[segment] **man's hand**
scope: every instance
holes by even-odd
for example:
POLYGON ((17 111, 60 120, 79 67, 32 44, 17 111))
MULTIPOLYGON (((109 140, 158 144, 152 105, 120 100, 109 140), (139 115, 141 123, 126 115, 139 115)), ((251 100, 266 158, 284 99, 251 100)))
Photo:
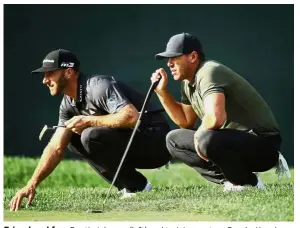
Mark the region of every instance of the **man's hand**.
POLYGON ((155 89, 155 91, 159 93, 161 91, 166 90, 167 85, 168 81, 167 73, 166 72, 163 68, 159 68, 161 69, 158 69, 153 73, 151 78, 151 82, 154 83, 154 82, 159 80, 159 78, 161 78, 160 82, 158 84, 155 89))
POLYGON ((66 128, 74 132, 75 133, 80 135, 83 130, 90 126, 89 120, 89 116, 78 115, 80 116, 75 116, 69 120, 65 122, 66 128))
POLYGON ((34 198, 35 194, 35 187, 34 187, 30 185, 28 186, 26 186, 17 192, 10 202, 10 211, 16 211, 21 207, 22 201, 24 197, 28 198, 28 201, 26 205, 26 208, 29 207, 34 198))
POLYGON ((199 135, 202 129, 201 130, 200 126, 194 135, 194 145, 197 153, 200 157, 206 161, 209 161, 207 157, 202 154, 199 147, 199 135))

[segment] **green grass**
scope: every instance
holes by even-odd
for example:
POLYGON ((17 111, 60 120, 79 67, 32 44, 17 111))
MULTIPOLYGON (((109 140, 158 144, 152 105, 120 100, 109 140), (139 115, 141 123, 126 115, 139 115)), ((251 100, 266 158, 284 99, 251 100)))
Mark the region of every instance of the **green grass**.
POLYGON ((150 211, 142 213, 138 211, 128 211, 122 212, 122 216, 120 216, 120 212, 113 211, 108 213, 96 214, 92 214, 76 212, 66 212, 48 211, 47 213, 38 211, 33 212, 29 211, 20 211, 17 213, 11 213, 5 210, 5 213, 9 214, 9 221, 49 221, 53 220, 58 221, 100 221, 98 220, 107 221, 201 221, 220 221, 220 219, 209 215, 200 215, 197 213, 168 212, 154 212, 150 211))
MULTIPOLYGON (((109 187, 109 184, 102 179, 87 163, 77 160, 63 160, 48 178, 40 184, 39 188, 50 187, 60 188, 61 187, 109 187)), ((27 158, 5 157, 4 160, 4 188, 20 188, 24 186, 31 177, 38 163, 39 159, 27 158)), ((183 183, 187 185, 192 184, 203 184, 208 183, 203 179, 194 170, 184 165, 176 165, 176 172, 169 170, 163 168, 159 170, 155 169, 141 171, 150 178, 153 185, 167 185, 169 186, 182 184, 183 183), (169 178, 171 174, 171 178, 169 178)))
POLYGON ((261 177, 266 185, 267 191, 260 191, 254 188, 248 188, 244 191, 240 192, 223 193, 222 186, 213 184, 206 181, 194 170, 182 164, 171 165, 170 169, 141 170, 154 186, 153 191, 139 193, 134 198, 122 200, 118 198, 114 188, 105 208, 105 214, 88 214, 84 212, 88 209, 102 208, 102 203, 109 185, 100 179, 96 173, 85 163, 78 161, 63 161, 55 171, 37 190, 37 194, 30 208, 17 212, 8 212, 8 203, 18 189, 26 184, 32 173, 37 163, 37 159, 13 158, 4 158, 4 221, 53 220, 87 220, 126 221, 130 220, 139 221, 191 221, 294 221, 294 171, 291 179, 278 182, 274 170, 262 173, 261 177))

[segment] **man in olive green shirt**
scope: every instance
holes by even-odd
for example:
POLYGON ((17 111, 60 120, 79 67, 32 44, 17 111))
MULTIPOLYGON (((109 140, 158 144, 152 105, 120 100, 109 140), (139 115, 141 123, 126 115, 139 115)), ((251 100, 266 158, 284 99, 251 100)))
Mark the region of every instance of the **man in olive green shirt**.
POLYGON ((161 102, 171 119, 181 128, 171 131, 166 138, 168 150, 173 156, 196 170, 205 178, 213 182, 226 185, 224 190, 242 190, 244 185, 252 185, 264 190, 264 186, 257 173, 269 170, 278 163, 281 141, 280 131, 272 112, 264 100, 252 86, 242 77, 227 67, 215 61, 206 60, 200 41, 193 35, 185 33, 172 36, 167 45, 166 51, 156 55, 156 59, 168 59, 167 65, 172 73, 174 80, 182 81, 181 91, 182 97, 181 102, 177 102, 167 90, 167 74, 164 69, 160 68, 153 73, 151 78, 153 82, 161 78, 159 83, 155 90, 161 102), (199 117, 201 124, 196 131, 192 129, 199 117))

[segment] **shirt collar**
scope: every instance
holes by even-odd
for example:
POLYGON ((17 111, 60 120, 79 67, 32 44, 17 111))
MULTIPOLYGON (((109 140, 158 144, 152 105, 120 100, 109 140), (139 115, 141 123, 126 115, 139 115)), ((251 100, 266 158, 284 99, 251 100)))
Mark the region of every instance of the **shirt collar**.
POLYGON ((201 67, 203 66, 204 62, 200 64, 199 63, 196 69, 195 74, 193 78, 188 84, 189 86, 194 88, 196 86, 197 78, 197 74, 201 67))
POLYGON ((71 102, 72 106, 76 106, 81 103, 83 102, 84 98, 84 89, 85 83, 84 79, 85 79, 84 75, 81 73, 79 73, 77 80, 77 85, 76 100, 71 99, 71 102))
POLYGON ((84 74, 83 73, 79 73, 77 81, 78 85, 77 83, 77 91, 76 102, 83 102, 84 100, 85 92, 86 82, 86 78, 84 74))

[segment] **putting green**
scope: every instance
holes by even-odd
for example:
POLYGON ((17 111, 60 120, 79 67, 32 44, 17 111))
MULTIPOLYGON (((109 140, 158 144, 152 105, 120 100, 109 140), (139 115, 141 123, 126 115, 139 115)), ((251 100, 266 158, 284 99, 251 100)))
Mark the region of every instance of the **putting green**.
POLYGON ((8 210, 4 210, 4 221, 223 221, 227 220, 223 218, 219 218, 208 215, 192 213, 172 212, 155 212, 151 211, 147 212, 130 211, 118 212, 109 212, 93 214, 82 212, 71 212, 49 211, 43 211, 45 212, 37 211, 25 211, 11 212, 8 210))

